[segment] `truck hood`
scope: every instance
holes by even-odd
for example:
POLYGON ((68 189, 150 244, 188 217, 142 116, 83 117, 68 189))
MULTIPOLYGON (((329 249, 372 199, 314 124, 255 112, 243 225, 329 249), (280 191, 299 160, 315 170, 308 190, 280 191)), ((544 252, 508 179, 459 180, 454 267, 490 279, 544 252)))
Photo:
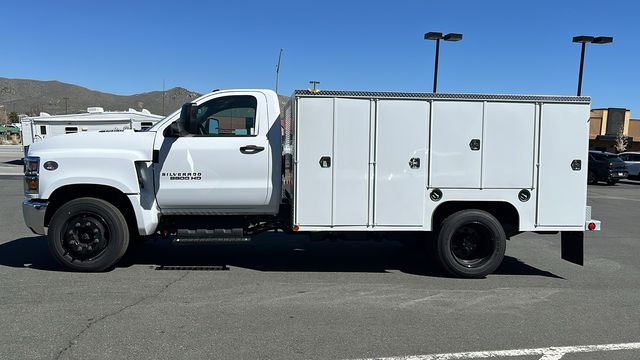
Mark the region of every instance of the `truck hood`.
POLYGON ((44 139, 29 146, 28 155, 41 157, 62 156, 68 158, 81 158, 102 157, 106 155, 110 157, 120 157, 135 161, 150 161, 152 158, 153 144, 156 133, 149 131, 141 132, 125 131, 123 132, 92 132, 62 135, 44 139))

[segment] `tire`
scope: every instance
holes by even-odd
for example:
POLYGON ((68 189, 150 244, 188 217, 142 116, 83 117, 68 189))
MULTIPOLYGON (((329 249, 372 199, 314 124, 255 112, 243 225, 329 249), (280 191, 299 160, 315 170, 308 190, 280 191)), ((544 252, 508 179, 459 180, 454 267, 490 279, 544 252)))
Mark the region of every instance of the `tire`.
POLYGON ((87 272, 100 272, 111 268, 117 263, 127 250, 129 243, 129 230, 126 220, 120 211, 113 205, 103 200, 94 198, 78 198, 63 205, 55 212, 49 224, 48 233, 48 244, 53 257, 66 268, 76 271, 87 272))
POLYGON ((607 184, 610 185, 614 185, 619 181, 617 180, 607 180, 607 184))
POLYGON ((506 246, 506 236, 502 225, 497 219, 486 211, 478 210, 462 210, 451 215, 443 221, 436 240, 436 250, 439 261, 445 270, 454 276, 466 278, 482 278, 496 270, 503 260, 506 246))
POLYGON ((592 171, 589 171, 588 174, 588 184, 592 185, 597 184, 597 179, 595 175, 592 171))

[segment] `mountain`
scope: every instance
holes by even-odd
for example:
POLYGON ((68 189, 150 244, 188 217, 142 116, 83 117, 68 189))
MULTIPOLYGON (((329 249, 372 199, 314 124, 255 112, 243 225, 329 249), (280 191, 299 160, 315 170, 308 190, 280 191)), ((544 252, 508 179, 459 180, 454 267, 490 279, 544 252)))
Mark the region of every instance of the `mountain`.
MULTIPOLYGON (((10 79, 0 77, 0 118, 13 111, 22 114, 37 115, 41 112, 46 112, 53 115, 58 114, 86 112, 87 107, 101 106, 105 111, 124 110, 131 108, 138 110, 145 108, 154 114, 163 115, 162 91, 154 91, 126 96, 107 93, 92 90, 76 85, 55 81, 42 81, 22 79, 10 79)), ((202 95, 179 86, 165 91, 164 115, 168 115, 179 108, 184 104, 202 95)), ((281 109, 290 97, 278 95, 281 109)))
MULTIPOLYGON (((79 86, 56 81, 43 81, 20 79, 0 78, 0 106, 4 106, 6 113, 13 112, 35 115, 42 111, 52 114, 65 114, 65 108, 68 113, 86 112, 87 107, 97 106, 102 107, 107 111, 112 110, 126 110, 130 108, 138 110, 144 108, 155 114, 163 115, 162 96, 162 91, 156 91, 125 96, 95 91, 79 86)), ((183 104, 200 96, 200 94, 180 87, 176 87, 165 91, 165 98, 164 113, 168 114, 179 108, 183 104)))

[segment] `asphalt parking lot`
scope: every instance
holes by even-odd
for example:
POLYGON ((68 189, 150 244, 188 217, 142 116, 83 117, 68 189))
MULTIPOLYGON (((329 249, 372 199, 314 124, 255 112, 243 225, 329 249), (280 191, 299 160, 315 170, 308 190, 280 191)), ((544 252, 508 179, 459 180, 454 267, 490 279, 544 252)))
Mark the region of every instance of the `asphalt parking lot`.
POLYGON ((50 258, 44 237, 34 235, 23 225, 21 211, 22 183, 19 177, 0 175, 0 359, 349 359, 356 358, 431 359, 488 358, 503 359, 640 359, 639 347, 614 345, 640 342, 640 239, 638 229, 640 182, 625 181, 615 186, 589 186, 589 204, 593 206, 593 217, 603 221, 602 232, 587 234, 584 268, 560 260, 560 237, 526 234, 513 237, 507 246, 507 257, 497 273, 479 281, 447 278, 420 253, 393 242, 310 242, 305 236, 289 237, 279 234, 265 235, 248 244, 188 247, 175 247, 162 242, 146 242, 131 250, 117 268, 107 273, 87 274, 65 272, 50 258), (156 270, 159 266, 226 265, 229 270, 156 270), (454 353, 511 350, 503 353, 479 353, 463 355, 454 353))

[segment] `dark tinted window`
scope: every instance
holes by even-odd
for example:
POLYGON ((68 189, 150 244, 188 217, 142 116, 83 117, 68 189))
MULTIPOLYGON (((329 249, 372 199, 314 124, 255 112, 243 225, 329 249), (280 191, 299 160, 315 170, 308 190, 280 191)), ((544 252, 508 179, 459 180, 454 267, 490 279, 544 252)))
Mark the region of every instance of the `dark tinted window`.
POLYGON ((590 153, 590 154, 594 160, 602 161, 617 162, 622 161, 622 160, 619 155, 608 153, 590 153))
POLYGON ((623 162, 623 161, 618 155, 610 154, 606 156, 608 161, 613 162, 623 162))

